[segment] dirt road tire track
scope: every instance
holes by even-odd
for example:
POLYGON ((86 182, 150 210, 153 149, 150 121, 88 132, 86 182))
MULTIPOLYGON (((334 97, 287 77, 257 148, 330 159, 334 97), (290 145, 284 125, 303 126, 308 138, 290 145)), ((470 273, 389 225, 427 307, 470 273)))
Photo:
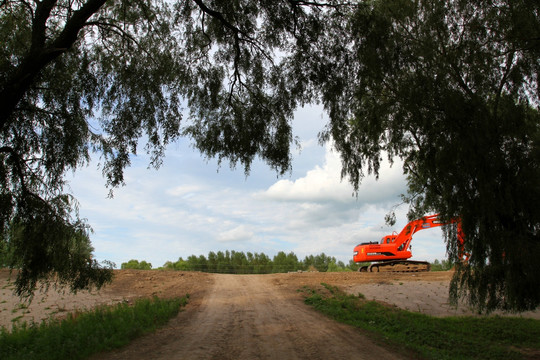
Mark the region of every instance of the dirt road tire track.
POLYGON ((353 328, 337 323, 325 317, 303 304, 300 297, 286 289, 282 289, 273 282, 271 276, 235 275, 215 275, 212 286, 198 304, 192 305, 169 323, 167 327, 134 342, 122 350, 106 354, 99 354, 96 359, 275 359, 283 360, 296 359, 400 359, 399 355, 375 344, 353 328))

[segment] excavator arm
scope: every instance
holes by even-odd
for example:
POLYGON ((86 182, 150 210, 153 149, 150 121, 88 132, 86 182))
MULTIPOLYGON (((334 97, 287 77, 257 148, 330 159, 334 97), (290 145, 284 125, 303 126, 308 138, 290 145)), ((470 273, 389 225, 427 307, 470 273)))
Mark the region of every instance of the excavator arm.
POLYGON ((431 228, 438 227, 446 224, 439 221, 438 215, 431 215, 410 222, 407 224, 397 237, 396 241, 398 244, 398 248, 406 249, 405 250, 409 248, 413 235, 419 231, 431 228))

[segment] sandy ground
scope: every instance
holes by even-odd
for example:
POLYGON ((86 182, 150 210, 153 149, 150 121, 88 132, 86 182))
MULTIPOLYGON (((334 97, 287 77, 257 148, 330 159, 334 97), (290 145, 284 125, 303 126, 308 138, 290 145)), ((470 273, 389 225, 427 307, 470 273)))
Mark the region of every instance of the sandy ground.
POLYGON ((197 298, 203 296, 199 294, 213 283, 213 278, 211 274, 182 272, 137 271, 127 270, 115 271, 115 277, 113 283, 106 286, 99 291, 81 291, 74 295, 68 291, 55 291, 51 289, 45 294, 37 290, 33 299, 30 303, 21 299, 13 294, 14 285, 12 283, 14 276, 7 270, 0 269, 0 326, 10 328, 14 323, 29 322, 39 322, 52 318, 66 316, 68 312, 83 311, 101 305, 108 305, 123 302, 131 302, 134 298, 154 296, 153 295, 168 297, 183 296, 188 293, 197 298))
MULTIPOLYGON (((352 294, 363 293, 367 299, 374 299, 406 309, 436 316, 474 315, 465 305, 454 309, 446 301, 451 272, 439 272, 404 274, 381 273, 300 273, 261 275, 228 275, 182 272, 146 271, 123 270, 115 272, 115 281, 97 293, 80 292, 76 295, 51 292, 45 295, 38 293, 29 306, 13 295, 8 271, 0 271, 0 326, 9 327, 20 321, 39 321, 52 317, 65 316, 69 312, 89 309, 98 305, 132 301, 136 297, 157 295, 162 297, 190 295, 190 301, 185 310, 156 333, 140 338, 125 348, 105 354, 99 354, 95 359, 330 359, 384 359, 411 358, 398 349, 390 349, 369 339, 356 330, 329 320, 303 303, 302 286, 321 287, 321 282, 335 285, 352 294)), ((539 311, 520 315, 540 319, 539 311)))
MULTIPOLYGON (((463 302, 460 302, 457 307, 449 304, 448 297, 451 274, 450 272, 440 273, 432 273, 423 274, 405 274, 388 280, 378 281, 366 284, 350 285, 345 285, 344 290, 349 293, 354 294, 362 293, 367 299, 378 301, 397 306, 403 309, 439 317, 452 316, 481 316, 463 302)), ((518 313, 506 313, 498 311, 492 313, 491 316, 509 316, 531 318, 540 320, 540 310, 518 313)))

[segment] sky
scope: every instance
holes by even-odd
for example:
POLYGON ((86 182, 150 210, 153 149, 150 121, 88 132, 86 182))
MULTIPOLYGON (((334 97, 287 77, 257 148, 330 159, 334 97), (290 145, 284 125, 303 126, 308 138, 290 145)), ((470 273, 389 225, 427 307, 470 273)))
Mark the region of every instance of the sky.
MULTIPOLYGON (((397 160, 392 167, 384 161, 377 181, 372 175, 363 179, 357 196, 353 196, 353 188, 346 179, 340 179, 341 166, 339 155, 329 144, 320 146, 317 137, 327 121, 320 107, 312 106, 297 110, 293 123, 293 134, 301 142, 301 150, 293 148, 293 170, 280 177, 263 162, 256 160, 247 178, 241 165, 232 170, 226 160, 219 166, 216 160, 203 158, 191 145, 189 139, 184 138, 169 146, 162 166, 157 170, 149 167, 149 157, 143 152, 132 158, 132 164, 125 172, 125 186, 114 189, 114 195, 111 199, 96 158, 86 167, 78 169, 71 177, 69 187, 79 202, 80 216, 86 219, 93 229, 91 237, 95 258, 99 261, 110 260, 118 267, 131 259, 150 262, 155 269, 168 261, 176 261, 194 254, 208 256, 209 252, 231 250, 265 254, 272 257, 280 251, 294 252, 301 261, 306 256, 324 253, 348 264, 351 259, 354 247, 361 242, 378 241, 385 235, 402 229, 407 223, 405 204, 396 210, 397 224, 389 228, 384 221, 384 216, 401 201, 400 195, 406 192, 406 184, 401 165, 397 160)), ((446 259, 445 245, 440 227, 417 233, 412 241, 413 259, 430 261, 446 259)))

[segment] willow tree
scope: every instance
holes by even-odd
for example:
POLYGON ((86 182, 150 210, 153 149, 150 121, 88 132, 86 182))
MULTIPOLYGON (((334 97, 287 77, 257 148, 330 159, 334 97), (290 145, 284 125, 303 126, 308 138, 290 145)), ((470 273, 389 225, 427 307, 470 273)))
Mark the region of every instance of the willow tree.
POLYGON ((317 35, 322 19, 335 6, 297 1, 182 1, 175 3, 158 0, 43 0, 39 1, 1 0, 0 5, 0 158, 0 235, 2 258, 10 257, 9 266, 18 269, 17 290, 19 294, 32 294, 38 280, 50 279, 52 273, 60 283, 69 285, 75 290, 101 285, 112 277, 109 266, 103 267, 92 259, 88 224, 78 216, 76 200, 65 189, 65 174, 87 164, 93 153, 99 158, 106 183, 111 189, 123 184, 123 171, 130 163, 131 156, 142 150, 151 155, 151 166, 159 166, 166 146, 183 135, 193 137, 194 144, 207 156, 230 160, 232 166, 240 163, 247 173, 253 160, 257 155, 280 173, 289 171, 291 161, 289 149, 292 139, 290 124, 295 107, 309 98, 309 93, 289 86, 292 81, 285 73, 284 56, 317 35))
POLYGON ((465 252, 471 255, 467 263, 462 262, 454 227, 446 227, 445 235, 449 257, 458 266, 452 282, 451 294, 454 301, 463 296, 480 309, 489 311, 498 308, 518 310, 535 309, 540 301, 540 205, 540 87, 540 3, 528 1, 419 1, 393 0, 367 2, 358 7, 347 26, 349 36, 327 44, 327 53, 343 49, 342 55, 332 63, 317 62, 324 76, 321 89, 331 120, 322 138, 332 138, 343 159, 343 171, 357 187, 365 171, 377 173, 383 156, 402 159, 408 182, 408 192, 404 198, 410 205, 410 218, 416 218, 437 211, 446 219, 461 217, 466 238, 465 252), (336 84, 334 88, 324 86, 329 83, 336 84))

